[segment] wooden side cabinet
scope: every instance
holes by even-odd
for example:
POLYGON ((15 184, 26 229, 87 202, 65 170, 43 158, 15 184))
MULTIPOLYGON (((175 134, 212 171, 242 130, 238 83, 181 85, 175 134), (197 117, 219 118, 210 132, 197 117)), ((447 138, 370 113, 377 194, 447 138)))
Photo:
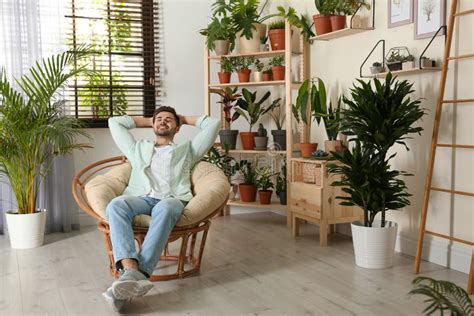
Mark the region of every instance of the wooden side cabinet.
POLYGON ((338 223, 349 223, 353 221, 363 219, 363 212, 360 208, 354 207, 343 206, 339 204, 340 200, 336 200, 336 196, 341 196, 343 193, 340 187, 334 187, 330 185, 338 176, 328 174, 326 161, 316 160, 301 158, 291 158, 290 163, 291 169, 289 182, 290 198, 288 202, 288 209, 291 219, 292 232, 295 237, 299 235, 299 222, 301 219, 318 224, 320 228, 320 246, 327 246, 327 235, 338 223))

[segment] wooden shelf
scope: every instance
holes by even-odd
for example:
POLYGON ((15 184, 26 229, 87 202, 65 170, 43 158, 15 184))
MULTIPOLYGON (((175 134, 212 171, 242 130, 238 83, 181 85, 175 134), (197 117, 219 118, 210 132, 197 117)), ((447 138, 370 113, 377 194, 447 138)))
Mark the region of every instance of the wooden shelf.
POLYGON ((234 150, 229 150, 229 153, 234 154, 271 154, 275 153, 279 154, 286 155, 286 151, 278 150, 273 150, 269 149, 265 150, 250 150, 236 149, 232 149, 234 150))
MULTIPOLYGON (((285 54, 285 50, 277 50, 275 51, 268 51, 251 53, 241 54, 237 54, 217 55, 209 56, 208 58, 212 60, 220 60, 221 57, 225 57, 229 58, 234 57, 251 57, 251 56, 259 58, 268 58, 273 57, 277 55, 283 55, 285 54)), ((292 52, 292 54, 298 55, 303 54, 300 52, 292 52)))
POLYGON ((374 30, 374 29, 375 28, 372 27, 368 28, 347 28, 340 30, 313 37, 310 38, 310 41, 326 41, 342 37, 348 36, 359 33, 374 30))
POLYGON ((275 86, 284 85, 286 81, 282 80, 278 80, 280 81, 271 81, 251 82, 244 82, 242 83, 238 82, 223 84, 211 84, 210 83, 209 88, 217 88, 234 87, 238 87, 243 86, 241 87, 252 86, 275 86))
POLYGON ((276 201, 271 201, 271 204, 262 204, 261 205, 259 201, 251 202, 245 202, 238 200, 233 201, 229 200, 227 204, 228 205, 233 206, 246 207, 257 208, 276 209, 285 210, 286 212, 287 206, 288 205, 281 205, 280 202, 276 201))
MULTIPOLYGON (((295 158, 292 158, 291 161, 307 163, 321 164, 322 165, 327 163, 329 161, 325 160, 321 160, 317 159, 304 158, 299 157, 295 158)), ((334 164, 334 161, 333 162, 334 164)))
MULTIPOLYGON (((442 71, 441 67, 427 67, 422 69, 416 68, 405 70, 391 71, 392 75, 410 75, 424 73, 429 72, 433 72, 442 71)), ((381 78, 385 77, 388 73, 389 72, 385 72, 381 73, 375 74, 367 77, 376 77, 381 78)))

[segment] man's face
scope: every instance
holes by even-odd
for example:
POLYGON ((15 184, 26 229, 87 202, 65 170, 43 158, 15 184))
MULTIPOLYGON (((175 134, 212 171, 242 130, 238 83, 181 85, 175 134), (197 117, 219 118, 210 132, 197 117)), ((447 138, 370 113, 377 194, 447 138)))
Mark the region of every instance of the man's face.
POLYGON ((173 114, 169 112, 159 112, 155 117, 155 120, 153 126, 154 131, 156 136, 173 136, 179 131, 179 127, 175 118, 173 114))

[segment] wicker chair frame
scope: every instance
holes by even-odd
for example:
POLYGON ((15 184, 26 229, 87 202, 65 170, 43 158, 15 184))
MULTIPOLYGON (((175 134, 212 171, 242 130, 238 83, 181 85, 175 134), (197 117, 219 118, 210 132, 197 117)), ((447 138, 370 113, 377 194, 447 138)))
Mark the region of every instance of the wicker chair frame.
MULTIPOLYGON (((219 213, 223 211, 227 203, 227 198, 225 202, 216 209, 208 216, 197 223, 187 226, 175 226, 170 235, 168 240, 168 244, 160 258, 161 260, 170 261, 175 261, 177 266, 176 272, 168 274, 155 274, 150 277, 150 281, 163 281, 184 278, 199 272, 207 236, 211 224, 210 219, 219 213), (169 253, 169 244, 180 239, 182 240, 179 249, 179 254, 173 255, 169 253), (196 255, 195 252, 196 244, 199 233, 202 233, 199 248, 196 255)), ((102 232, 104 236, 106 249, 109 260, 109 268, 110 272, 114 277, 118 277, 119 273, 116 269, 112 250, 112 246, 110 236, 110 228, 108 222, 92 209, 87 200, 85 190, 85 184, 100 172, 127 162, 126 156, 118 156, 98 161, 80 170, 74 178, 72 184, 72 192, 75 200, 81 209, 94 218, 98 220, 98 230, 102 232)), ((149 229, 144 227, 133 226, 134 237, 140 248, 149 229)))

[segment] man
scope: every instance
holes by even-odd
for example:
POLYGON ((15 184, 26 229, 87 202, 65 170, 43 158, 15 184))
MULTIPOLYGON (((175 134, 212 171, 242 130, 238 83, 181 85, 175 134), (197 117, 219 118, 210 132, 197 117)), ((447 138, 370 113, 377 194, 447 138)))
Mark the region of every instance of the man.
POLYGON ((103 295, 107 301, 116 311, 120 310, 124 303, 132 298, 142 296, 152 289, 153 285, 148 279, 152 274, 166 245, 170 233, 180 217, 185 205, 192 197, 190 177, 192 168, 212 146, 218 133, 221 121, 207 116, 193 117, 178 115, 173 107, 161 106, 154 113, 152 118, 124 116, 109 118, 109 127, 115 143, 131 163, 132 171, 128 185, 122 196, 114 198, 107 207, 106 212, 110 227, 110 234, 116 267, 122 274, 103 295), (140 251, 136 253, 132 224, 134 216, 142 214, 151 215, 150 226, 140 251), (173 142, 174 137, 183 124, 194 125, 202 130, 191 141, 178 145, 173 142), (136 141, 129 131, 136 127, 154 127, 155 141, 141 140, 136 141))

